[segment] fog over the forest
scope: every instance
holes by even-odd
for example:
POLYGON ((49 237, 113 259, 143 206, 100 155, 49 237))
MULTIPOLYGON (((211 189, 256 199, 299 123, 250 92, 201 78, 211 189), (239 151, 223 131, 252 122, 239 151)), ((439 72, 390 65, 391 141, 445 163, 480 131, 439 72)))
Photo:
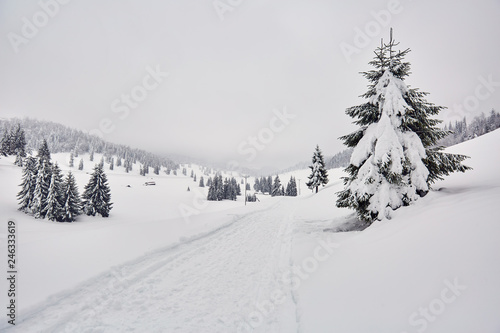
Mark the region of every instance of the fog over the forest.
POLYGON ((270 1, 120 1, 4 0, 0 7, 0 117, 26 116, 53 121, 102 135, 107 140, 166 154, 171 153, 188 155, 225 163, 230 161, 249 166, 287 167, 311 157, 317 143, 328 156, 345 149, 337 138, 356 129, 344 112, 346 108, 363 102, 358 96, 366 92, 367 82, 358 72, 372 69, 368 64, 381 38, 388 39, 390 26, 402 49, 412 48, 407 58, 412 65, 412 73, 406 83, 429 92, 428 101, 449 108, 439 116, 446 121, 476 116, 500 107, 500 45, 498 41, 500 0, 484 0, 472 2, 391 0, 350 2, 281 0, 270 1))

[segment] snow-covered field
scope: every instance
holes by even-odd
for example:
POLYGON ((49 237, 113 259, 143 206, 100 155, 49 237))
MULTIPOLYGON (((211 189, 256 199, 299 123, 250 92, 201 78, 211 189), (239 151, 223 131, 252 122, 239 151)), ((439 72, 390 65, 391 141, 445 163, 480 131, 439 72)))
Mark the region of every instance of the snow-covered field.
MULTIPOLYGON (((437 191, 431 192, 412 206, 396 211, 392 220, 376 223, 366 230, 340 242, 340 247, 328 260, 320 264, 316 272, 303 282, 298 292, 298 299, 301 328, 302 332, 451 332, 500 332, 500 220, 498 208, 500 201, 500 130, 447 149, 451 152, 466 154, 472 158, 464 163, 475 169, 464 174, 453 174, 434 186, 437 191)), ((326 234, 323 229, 326 224, 317 224, 296 235, 294 259, 297 263, 312 252, 308 249, 326 234)))
MULTIPOLYGON (((500 332, 500 228, 497 205, 500 201, 500 130, 448 149, 471 156, 467 163, 475 169, 464 174, 455 174, 436 184, 434 190, 412 206, 396 211, 392 220, 379 222, 361 232, 333 232, 337 226, 352 220, 352 211, 335 208, 335 193, 341 189, 342 170, 329 170, 330 183, 317 194, 311 194, 305 186, 308 169, 280 175, 283 184, 293 175, 301 181, 301 196, 296 198, 260 196, 261 201, 244 206, 241 196, 238 201, 210 202, 205 201, 207 188, 201 190, 191 177, 159 175, 128 175, 119 170, 107 171, 114 206, 108 219, 80 216, 76 223, 60 223, 35 219, 17 211, 16 195, 21 177, 21 169, 12 165, 12 158, 0 159, 0 213, 3 227, 0 233, 3 257, 1 266, 6 273, 5 235, 8 218, 17 222, 19 272, 17 325, 13 328, 8 325, 3 314, 0 329, 22 332, 252 332, 465 332, 500 332), (158 185, 142 186, 151 177, 158 185)), ((91 170, 88 156, 84 156, 86 170, 74 172, 81 192, 91 170)), ((67 154, 54 154, 62 169, 68 171, 67 154)), ((1 279, 0 290, 7 290, 5 279, 1 279)), ((202 173, 194 166, 198 178, 202 173)))

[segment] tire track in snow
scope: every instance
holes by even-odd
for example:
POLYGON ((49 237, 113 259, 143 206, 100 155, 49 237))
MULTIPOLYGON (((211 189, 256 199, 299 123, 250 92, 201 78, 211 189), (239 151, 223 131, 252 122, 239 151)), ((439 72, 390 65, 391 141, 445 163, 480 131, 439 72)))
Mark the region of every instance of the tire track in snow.
MULTIPOLYGON (((160 250, 118 267, 92 280, 41 305, 16 327, 15 331, 86 332, 105 332, 139 331, 158 332, 164 331, 181 332, 234 332, 237 327, 254 308, 256 303, 267 297, 276 288, 286 289, 281 280, 283 272, 287 269, 290 261, 291 231, 291 217, 279 215, 285 210, 275 208, 286 203, 281 200, 270 208, 241 216, 234 222, 204 236, 182 244, 160 250)), ((271 313, 256 331, 288 331, 295 325, 289 323, 289 317, 296 321, 293 305, 290 291, 283 307, 271 313)))

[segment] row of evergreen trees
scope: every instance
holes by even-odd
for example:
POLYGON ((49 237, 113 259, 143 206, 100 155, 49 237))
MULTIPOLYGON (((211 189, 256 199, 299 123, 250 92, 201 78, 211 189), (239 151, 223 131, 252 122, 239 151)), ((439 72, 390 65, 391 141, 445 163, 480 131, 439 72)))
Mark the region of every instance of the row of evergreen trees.
MULTIPOLYGON (((254 189, 263 193, 268 193, 274 196, 297 196, 297 186, 295 178, 292 175, 286 187, 282 185, 278 175, 272 180, 271 176, 267 177, 256 178, 254 186, 254 189)), ((325 164, 323 155, 318 145, 317 145, 313 154, 312 163, 309 167, 311 169, 311 173, 308 177, 308 181, 306 182, 306 186, 317 193, 320 186, 324 186, 329 183, 327 169, 325 164)))
POLYGON ((273 184, 273 180, 271 176, 267 176, 269 177, 265 177, 255 178, 255 182, 253 186, 254 190, 257 192, 272 194, 273 184))
POLYGON ((451 133, 437 143, 444 146, 451 146, 474 138, 483 135, 499 128, 500 128, 500 114, 492 109, 490 113, 487 117, 483 112, 481 115, 474 117, 469 123, 465 117, 460 121, 455 121, 455 123, 450 122, 443 128, 451 133))
POLYGON ((109 188, 106 175, 103 169, 103 163, 99 163, 95 166, 94 170, 81 198, 73 175, 70 171, 64 179, 57 163, 52 163, 49 149, 46 141, 43 141, 36 157, 30 156, 26 157, 24 161, 21 189, 17 196, 19 203, 19 210, 32 215, 36 218, 46 218, 52 221, 65 222, 73 222, 82 213, 94 216, 98 214, 104 217, 108 217, 112 206, 109 188))
POLYGON ((280 179, 278 175, 276 175, 273 182, 271 192, 271 196, 297 196, 297 187, 295 178, 292 175, 287 185, 286 186, 282 185, 280 179))
MULTIPOLYGON (((237 196, 241 195, 241 187, 234 177, 223 179, 221 174, 217 174, 212 178, 211 176, 207 181, 207 185, 209 188, 207 200, 211 201, 232 200, 236 200, 237 196)), ((272 183, 271 189, 268 193, 272 196, 297 196, 297 187, 295 178, 292 175, 285 189, 281 182, 278 174, 273 181, 271 177, 261 177, 261 179, 256 179, 256 187, 254 184, 254 188, 259 188, 260 184, 267 184, 268 180, 270 179, 272 183)), ((255 195, 247 195, 247 201, 257 201, 255 195)), ((203 178, 202 176, 200 179, 200 187, 204 187, 203 178)), ((246 183, 246 189, 250 191, 250 185, 246 183)))
POLYGON ((273 180, 271 176, 267 176, 269 177, 265 177, 255 178, 255 182, 253 186, 254 190, 257 192, 272 194, 273 184, 273 180))
POLYGON ((21 128, 20 124, 18 124, 10 129, 11 130, 4 129, 3 135, 0 142, 0 155, 6 156, 11 155, 16 155, 15 165, 22 166, 23 158, 27 157, 26 156, 26 142, 24 130, 21 128))
MULTIPOLYGON (((169 158, 161 156, 139 149, 132 148, 128 146, 107 142, 96 136, 90 135, 79 130, 73 129, 57 123, 27 118, 21 119, 0 119, 0 136, 3 137, 16 130, 17 126, 22 127, 24 138, 26 144, 25 149, 26 154, 37 150, 41 145, 44 139, 47 141, 53 153, 64 152, 73 152, 75 158, 80 154, 87 153, 91 154, 96 153, 103 154, 107 163, 114 156, 127 163, 126 167, 127 171, 131 171, 133 163, 139 162, 152 168, 160 168, 162 167, 174 170, 178 168, 178 164, 174 162, 169 158)), ((115 166, 120 166, 116 162, 115 166)))
POLYGON ((291 176, 290 180, 286 186, 282 185, 281 181, 278 175, 274 179, 270 176, 266 177, 255 178, 255 182, 253 187, 256 192, 267 193, 273 196, 297 196, 297 186, 295 178, 291 176))
POLYGON ((241 188, 240 186, 234 177, 228 178, 223 179, 221 174, 216 174, 212 179, 211 177, 206 181, 209 188, 207 200, 212 201, 232 200, 236 200, 237 196, 241 195, 241 188))

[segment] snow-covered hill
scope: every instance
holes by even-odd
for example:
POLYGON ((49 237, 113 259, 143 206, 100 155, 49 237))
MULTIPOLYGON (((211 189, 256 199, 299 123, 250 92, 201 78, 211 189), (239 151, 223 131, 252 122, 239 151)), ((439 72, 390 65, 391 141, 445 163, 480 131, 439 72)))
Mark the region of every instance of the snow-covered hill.
MULTIPOLYGON (((333 232, 339 225, 352 220, 352 211, 335 208, 335 193, 342 188, 340 169, 329 170, 330 183, 317 194, 312 194, 304 185, 309 171, 305 170, 279 175, 285 184, 292 175, 301 181, 301 196, 296 198, 260 196, 261 202, 244 204, 241 197, 238 201, 209 202, 205 201, 207 188, 202 189, 188 176, 127 174, 120 170, 107 170, 114 207, 109 218, 79 216, 78 222, 69 224, 38 220, 17 211, 16 195, 22 172, 8 157, 0 159, 0 213, 2 221, 13 219, 17 222, 19 268, 18 325, 12 329, 3 318, 0 327, 22 332, 40 331, 121 332, 126 330, 156 332, 297 332, 500 332, 500 283, 500 227, 497 210, 500 194, 500 130, 448 149, 471 156, 467 163, 475 169, 467 173, 453 175, 435 185, 435 190, 412 206, 396 211, 392 220, 376 223, 362 232, 333 232), (142 185, 150 177, 157 183, 154 187, 142 185)), ((74 171, 80 190, 87 181, 92 165, 84 155, 84 171, 74 171)), ((64 171, 68 169, 68 154, 53 154, 64 171)), ((5 226, 0 232, 4 254, 5 226)), ((1 279, 0 290, 6 290, 5 280, 1 279)), ((200 177, 202 171, 196 166, 191 166, 200 177)))
MULTIPOLYGON (((319 264, 317 270, 303 281, 297 295, 302 332, 454 332, 500 332, 500 216, 498 209, 500 198, 500 131, 498 130, 478 138, 447 149, 449 152, 466 154, 472 158, 465 163, 475 169, 464 174, 454 174, 434 186, 435 190, 412 206, 396 211, 393 220, 378 222, 362 232, 346 236, 337 235, 339 247, 326 261, 319 264)), ((314 222, 309 223, 311 227, 305 228, 306 222, 299 226, 294 245, 295 250, 294 263, 301 263, 312 254, 311 249, 321 239, 329 236, 324 230, 331 222, 314 222)), ((332 202, 325 198, 321 206, 325 206, 332 202)), ((303 215, 307 216, 308 209, 305 205, 303 215)))

